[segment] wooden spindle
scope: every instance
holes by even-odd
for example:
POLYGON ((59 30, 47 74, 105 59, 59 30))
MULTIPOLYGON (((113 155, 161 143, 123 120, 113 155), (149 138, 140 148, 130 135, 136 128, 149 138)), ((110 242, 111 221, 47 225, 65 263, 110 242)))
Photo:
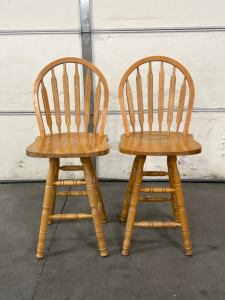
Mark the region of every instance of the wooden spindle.
POLYGON ((168 172, 162 171, 144 171, 143 174, 143 176, 167 176, 168 174, 168 172))
POLYGON ((141 187, 140 192, 149 193, 171 193, 175 192, 175 189, 173 188, 156 187, 155 187, 145 187, 147 188, 142 188, 141 187))
POLYGON ((85 113, 84 117, 85 129, 86 134, 88 131, 88 126, 90 122, 90 103, 91 87, 91 83, 90 70, 88 67, 87 75, 85 83, 85 113))
POLYGON ((57 220, 66 220, 81 219, 93 218, 94 217, 90 214, 86 214, 80 213, 82 214, 62 214, 50 215, 49 218, 57 220))
POLYGON ((86 181, 80 180, 60 180, 55 182, 54 181, 53 185, 58 186, 78 186, 87 184, 84 182, 86 181))
POLYGON ((70 104, 69 93, 69 89, 68 76, 66 68, 66 63, 64 63, 63 66, 63 81, 64 99, 65 116, 65 120, 67 128, 68 133, 70 133, 71 118, 70 113, 70 104))
POLYGON ((168 133, 170 133, 170 128, 172 123, 173 117, 174 102, 175 94, 176 77, 175 72, 175 66, 173 66, 173 71, 170 82, 170 90, 169 95, 168 108, 167 119, 168 129, 168 133))
POLYGON ((54 68, 51 69, 52 75, 51 80, 53 96, 54 104, 55 114, 56 122, 58 129, 59 133, 61 133, 61 123, 62 123, 61 119, 60 106, 59 102, 58 89, 57 80, 55 76, 54 69, 54 68))
POLYGON ((152 71, 151 62, 149 62, 149 66, 148 79, 148 116, 149 128, 150 132, 152 132, 153 116, 153 75, 152 71))
POLYGON ((161 133, 163 117, 164 99, 164 75, 163 62, 161 62, 161 66, 159 74, 159 88, 158 105, 158 114, 159 130, 161 133))
POLYGON ((171 201, 171 198, 161 197, 151 197, 147 196, 149 197, 139 197, 139 202, 162 202, 171 201))
POLYGON ((128 105, 130 120, 133 130, 134 133, 135 131, 135 117, 133 103, 132 92, 128 79, 126 81, 126 92, 128 105))
POLYGON ((184 79, 183 84, 182 84, 180 93, 179 102, 178 108, 176 121, 177 125, 177 129, 176 132, 180 131, 179 130, 179 127, 182 120, 183 111, 185 98, 186 92, 186 77, 184 77, 184 79))
POLYGON ((80 103, 80 79, 78 71, 78 65, 76 62, 75 67, 74 83, 75 101, 75 120, 77 128, 77 132, 79 133, 80 126, 81 122, 81 118, 80 103))
POLYGON ((48 98, 47 91, 44 84, 43 79, 41 81, 41 90, 44 106, 46 118, 47 124, 50 130, 51 135, 53 134, 52 129, 52 121, 50 109, 49 104, 48 98))
POLYGON ((86 196, 88 195, 87 191, 60 191, 62 192, 57 192, 56 195, 59 196, 86 196))
POLYGON ((162 222, 158 221, 160 222, 154 221, 150 222, 144 221, 145 222, 134 223, 134 226, 136 226, 148 228, 150 227, 155 228, 166 228, 164 227, 169 228, 180 227, 181 225, 180 223, 170 222, 162 222))
POLYGON ((141 127, 141 132, 143 132, 144 116, 143 104, 142 87, 142 80, 140 74, 139 67, 137 67, 137 74, 136 79, 137 93, 138 109, 139 122, 141 127))
POLYGON ((96 133, 96 130, 99 119, 100 100, 101 98, 101 82, 99 78, 98 84, 96 90, 95 98, 94 111, 93 121, 94 129, 94 133, 96 133))
POLYGON ((59 167, 59 170, 66 171, 82 171, 83 170, 83 166, 77 165, 78 166, 74 165, 72 166, 63 166, 59 167))
POLYGON ((191 77, 188 81, 189 89, 189 98, 187 110, 185 123, 183 132, 183 136, 187 136, 190 124, 192 111, 194 102, 195 93, 194 84, 192 79, 191 77))

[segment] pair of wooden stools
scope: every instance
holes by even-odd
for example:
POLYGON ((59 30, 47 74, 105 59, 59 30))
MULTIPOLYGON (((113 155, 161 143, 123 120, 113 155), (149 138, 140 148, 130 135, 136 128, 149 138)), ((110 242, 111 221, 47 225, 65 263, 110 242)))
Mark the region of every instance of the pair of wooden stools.
MULTIPOLYGON (((159 56, 153 56, 142 59, 131 66, 122 77, 119 88, 119 99, 125 130, 119 145, 119 152, 135 156, 121 215, 120 221, 127 221, 122 253, 124 255, 128 255, 132 233, 134 226, 149 227, 181 227, 186 255, 192 255, 192 248, 180 177, 177 165, 177 156, 197 154, 201 152, 201 145, 194 140, 192 135, 188 133, 194 99, 194 84, 189 72, 178 62, 170 58, 159 56), (135 223, 136 209, 138 202, 156 202, 172 201, 174 222, 143 222, 135 223), (147 155, 152 156, 167 156, 168 172, 142 171, 147 155), (170 188, 157 187, 141 188, 142 176, 168 176, 169 178, 170 188), (168 102, 164 109, 165 72, 164 65, 172 65, 168 102), (189 97, 183 132, 178 131, 182 122, 187 84, 189 97), (133 80, 132 73, 136 69, 136 86, 137 102, 133 102, 133 95, 131 86, 128 79, 133 80), (171 197, 139 197, 140 192, 149 193, 169 193, 171 197), (153 80, 153 62, 160 62, 159 81, 153 80), (147 64, 148 72, 144 86, 140 73, 143 64, 147 64), (130 122, 133 132, 129 128, 124 100, 124 89, 126 89, 127 105, 130 118, 130 122), (158 132, 153 129, 153 114, 158 111, 158 132), (180 92, 176 98, 176 71, 181 81, 180 92), (153 93, 156 85, 158 89, 158 105, 154 105, 153 93), (139 125, 135 127, 135 116, 138 112, 139 125), (174 111, 176 111, 176 126, 173 122, 174 111), (166 110, 167 112, 166 122, 162 122, 166 110), (143 98, 143 86, 147 89, 143 98), (146 115, 148 124, 143 123, 146 115), (166 127, 167 131, 162 131, 162 127, 166 127), (177 109, 175 104, 177 98, 177 109), (171 127, 175 130, 171 132, 171 127), (154 106, 158 107, 157 111, 154 106)), ((101 256, 108 255, 101 222, 107 222, 107 217, 93 164, 91 157, 101 156, 109 153, 109 146, 107 142, 107 136, 104 132, 109 96, 107 83, 102 73, 92 64, 82 59, 70 57, 56 60, 45 67, 38 76, 35 82, 33 92, 33 98, 40 134, 32 145, 26 149, 27 156, 41 158, 49 158, 49 169, 46 184, 37 250, 37 257, 41 259, 44 255, 45 242, 48 224, 52 224, 53 220, 93 218, 101 256), (91 214, 54 214, 56 195, 67 196, 88 196, 92 212, 91 214), (79 65, 87 66, 87 75, 85 83, 84 108, 84 122, 85 132, 80 132, 82 105, 80 98, 81 91, 80 84, 79 65), (84 171, 84 181, 78 180, 58 180, 59 170, 68 171, 84 171), (73 70, 75 119, 71 119, 71 110, 69 82, 67 69, 71 68, 71 64, 74 64, 73 70), (60 166, 60 158, 73 158, 80 157, 82 165, 66 166, 60 166), (86 184, 87 191, 71 191, 57 192, 57 186, 78 186, 86 184), (92 80, 97 83, 93 112, 90 107, 90 101, 92 90, 92 80), (60 108, 60 96, 63 92, 64 98, 65 126, 62 122, 62 112, 60 108), (56 78, 56 74, 63 69, 62 82, 62 89, 56 78), (90 123, 90 114, 93 125, 93 133, 89 132, 88 127, 90 123), (41 107, 43 107, 46 119, 42 119, 41 107), (101 114, 101 121, 97 132, 99 114, 101 114), (52 121, 52 114, 55 114, 56 125, 52 121), (39 101, 39 94, 42 94, 43 104, 39 101), (48 125, 50 134, 46 134, 45 129, 48 125), (76 125, 77 133, 70 131, 76 125), (62 133, 65 127, 68 132, 62 133), (101 98, 103 98, 103 104, 101 107, 101 98), (53 134, 56 128, 59 132, 53 134), (49 102, 50 96, 53 100, 49 102), (50 90, 47 93, 47 86, 50 90)))

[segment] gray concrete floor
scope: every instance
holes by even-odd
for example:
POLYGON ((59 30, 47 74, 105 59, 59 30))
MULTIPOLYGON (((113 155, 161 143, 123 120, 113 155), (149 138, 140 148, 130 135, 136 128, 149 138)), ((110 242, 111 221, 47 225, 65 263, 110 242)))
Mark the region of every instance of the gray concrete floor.
MULTIPOLYGON (((120 213, 127 186, 127 182, 101 182, 100 186, 108 215, 109 222, 103 225, 109 256, 105 258, 100 257, 92 220, 66 221, 56 222, 49 227, 46 242, 45 256, 42 260, 35 258, 44 189, 44 183, 0 184, 0 200, 1 204, 0 217, 0 299, 14 300, 27 299, 58 299, 62 300, 75 299, 121 300, 129 299, 133 300, 156 299, 164 300, 177 299, 183 300, 202 299, 225 300, 225 221, 224 217, 225 207, 225 184, 217 183, 183 183, 183 187, 193 247, 193 257, 185 257, 183 246, 183 241, 180 228, 166 229, 134 228, 129 257, 123 257, 120 253, 125 231, 125 224, 119 221, 120 213)), ((172 212, 171 203, 140 203, 138 206, 136 220, 155 220, 168 221, 172 220, 172 212)), ((57 197, 56 213, 77 213, 91 213, 87 197, 57 197)), ((146 183, 142 186, 167 186, 167 183, 146 183)))

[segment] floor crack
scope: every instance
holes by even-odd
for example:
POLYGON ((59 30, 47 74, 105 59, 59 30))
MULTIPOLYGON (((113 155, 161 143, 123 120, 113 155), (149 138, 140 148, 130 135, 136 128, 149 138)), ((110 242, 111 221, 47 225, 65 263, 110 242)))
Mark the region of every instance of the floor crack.
MULTIPOLYGON (((33 295, 31 300, 34 300, 36 292, 38 288, 41 278, 42 275, 46 264, 47 262, 47 261, 51 248, 52 245, 55 237, 58 226, 59 226, 60 220, 58 220, 56 226, 55 230, 52 237, 50 245, 48 249, 48 251, 45 258, 43 266, 41 270, 40 275, 37 282, 33 295)), ((69 196, 67 196, 64 203, 62 208, 61 213, 62 214, 64 210, 68 197, 69 196)), ((71 185, 69 188, 69 192, 71 189, 71 185)))

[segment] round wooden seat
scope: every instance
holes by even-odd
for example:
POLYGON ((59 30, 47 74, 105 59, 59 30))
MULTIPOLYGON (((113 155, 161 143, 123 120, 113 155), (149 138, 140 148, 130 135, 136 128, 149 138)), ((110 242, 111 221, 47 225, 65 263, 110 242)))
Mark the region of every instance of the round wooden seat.
POLYGON ((34 143, 27 147, 26 154, 31 157, 44 158, 62 158, 81 157, 85 157, 100 156, 105 155, 109 153, 109 146, 107 142, 108 138, 105 134, 100 138, 98 134, 90 133, 64 133, 60 134, 46 135, 45 139, 40 136, 36 138, 34 143))
POLYGON ((183 136, 183 133, 169 132, 171 133, 165 132, 142 132, 136 132, 134 133, 130 133, 130 136, 126 136, 124 133, 121 137, 121 141, 119 145, 119 151, 125 154, 136 155, 164 156, 179 155, 191 155, 201 153, 202 149, 201 145, 195 141, 192 134, 187 134, 187 136, 183 136))

